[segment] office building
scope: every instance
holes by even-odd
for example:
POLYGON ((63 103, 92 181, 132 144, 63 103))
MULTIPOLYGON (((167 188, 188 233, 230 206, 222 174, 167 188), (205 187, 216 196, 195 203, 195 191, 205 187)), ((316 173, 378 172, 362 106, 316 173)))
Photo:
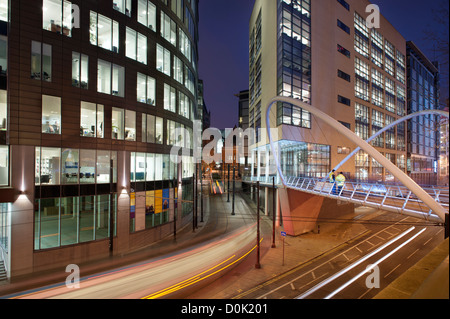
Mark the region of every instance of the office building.
MULTIPOLYGON (((435 115, 426 115, 409 120, 408 123, 407 149, 408 153, 408 173, 418 184, 425 185, 435 185, 438 180, 439 143, 440 138, 439 117, 435 115)), ((413 41, 407 41, 407 77, 408 103, 407 112, 410 114, 426 110, 438 110, 440 97, 440 77, 437 62, 431 62, 416 45, 413 41)))
MULTIPOLYGON (((249 26, 249 55, 250 59, 249 94, 249 126, 256 130, 256 142, 252 147, 252 178, 268 183, 277 173, 271 164, 268 140, 265 132, 267 107, 271 99, 277 96, 296 98, 321 110, 335 119, 365 140, 387 125, 406 114, 406 40, 381 14, 379 27, 370 28, 367 19, 366 7, 372 3, 366 0, 276 0, 256 0, 249 26)), ((302 108, 285 103, 278 103, 271 110, 270 123, 278 150, 284 176, 306 176, 323 178, 357 146, 302 108)), ((406 173, 406 125, 399 126, 379 136, 371 144, 406 173)), ((394 180, 391 174, 361 150, 357 155, 340 168, 350 178, 388 182, 394 180)))
POLYGON ((180 165, 169 155, 173 145, 183 147, 192 153, 193 120, 197 117, 198 46, 198 0, 193 0, 0 0, 0 84, 0 246, 10 277, 81 263, 142 248, 172 233, 174 216, 180 228, 192 217, 190 204, 181 201, 192 196, 192 176, 194 172, 192 156, 180 156, 180 165), (181 139, 173 133, 178 128, 185 128, 187 132, 181 139))

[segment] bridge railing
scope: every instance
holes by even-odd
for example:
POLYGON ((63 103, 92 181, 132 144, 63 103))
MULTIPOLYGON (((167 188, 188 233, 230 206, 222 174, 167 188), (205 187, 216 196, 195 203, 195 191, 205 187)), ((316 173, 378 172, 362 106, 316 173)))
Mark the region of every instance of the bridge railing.
MULTIPOLYGON (((336 183, 327 182, 319 179, 304 177, 286 177, 286 185, 291 188, 327 197, 334 198, 359 203, 363 205, 376 206, 380 208, 388 208, 399 212, 404 211, 419 212, 431 216, 431 210, 405 186, 397 185, 385 185, 376 183, 354 182, 345 182, 343 186, 339 187, 336 183)), ((448 188, 438 188, 434 187, 425 189, 428 193, 448 211, 449 209, 449 193, 448 188)))

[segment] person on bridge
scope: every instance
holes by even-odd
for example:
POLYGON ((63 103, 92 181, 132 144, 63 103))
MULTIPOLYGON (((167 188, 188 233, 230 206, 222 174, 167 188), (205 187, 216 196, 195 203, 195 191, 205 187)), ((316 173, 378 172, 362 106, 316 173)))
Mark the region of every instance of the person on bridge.
POLYGON ((333 169, 331 173, 329 175, 329 181, 332 185, 333 184, 332 188, 332 192, 335 196, 336 194, 336 183, 335 185, 336 179, 335 170, 333 169))
POLYGON ((338 195, 341 195, 342 189, 345 183, 346 179, 342 171, 341 173, 340 171, 339 175, 335 178, 338 190, 338 195))

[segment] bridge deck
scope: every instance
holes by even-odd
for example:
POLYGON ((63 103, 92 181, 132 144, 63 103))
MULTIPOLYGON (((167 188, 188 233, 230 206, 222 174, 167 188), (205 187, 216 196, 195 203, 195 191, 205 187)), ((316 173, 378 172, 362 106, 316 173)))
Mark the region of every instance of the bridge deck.
MULTIPOLYGON (((286 177, 286 187, 296 190, 326 197, 377 208, 398 213, 408 214, 429 221, 442 223, 442 220, 432 212, 430 208, 419 199, 406 187, 399 185, 388 185, 363 182, 346 182, 342 188, 338 188, 336 184, 324 181, 321 179, 302 177, 286 177)), ((437 201, 445 210, 449 211, 449 189, 442 187, 423 188, 427 193, 437 201)), ((261 183, 264 184, 265 179, 263 178, 261 183)), ((255 180, 250 181, 255 183, 255 180)))

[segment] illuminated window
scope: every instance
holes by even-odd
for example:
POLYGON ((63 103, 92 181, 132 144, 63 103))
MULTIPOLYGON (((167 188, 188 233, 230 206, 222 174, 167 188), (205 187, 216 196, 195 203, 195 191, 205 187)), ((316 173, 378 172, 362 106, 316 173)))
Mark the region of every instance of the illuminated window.
POLYGON ((167 84, 164 84, 164 109, 175 113, 176 111, 176 89, 167 84))
POLYGON ((42 95, 42 133, 53 134, 61 134, 61 98, 52 96, 42 95))
POLYGON ((117 53, 119 52, 119 23, 109 18, 97 13, 93 11, 90 11, 90 43, 110 51, 117 53))
POLYGON ((156 69, 161 72, 169 76, 171 75, 171 55, 170 51, 158 44, 157 45, 157 50, 156 65, 156 69))
POLYGON ((80 135, 84 137, 91 137, 104 138, 104 106, 99 104, 85 102, 81 102, 80 121, 80 135))
POLYGON ((5 186, 9 185, 9 147, 4 145, 0 145, 0 186, 5 186))
POLYGON ((121 66, 113 64, 109 62, 98 59, 98 71, 97 76, 98 92, 102 93, 116 95, 114 96, 124 97, 125 91, 125 68, 121 66))
POLYGON ((138 0, 138 22, 148 27, 151 31, 156 31, 156 7, 151 1, 145 0, 138 0))
POLYGON ((149 105, 155 105, 156 97, 156 80, 153 78, 149 76, 139 73, 137 73, 137 101, 143 103, 145 103, 149 105))
POLYGON ((70 37, 71 37, 72 33, 72 22, 73 18, 72 13, 72 3, 68 1, 56 0, 43 0, 43 29, 70 37))
POLYGON ((7 128, 7 103, 7 91, 5 90, 0 90, 0 131, 6 130, 7 128))
POLYGON ((31 79, 42 80, 47 82, 51 82, 52 76, 52 46, 47 44, 35 41, 32 41, 31 48, 31 79))
POLYGON ((143 64, 147 64, 147 37, 138 32, 137 32, 132 29, 127 27, 126 30, 126 56, 143 64))
POLYGON ((0 0, 0 21, 8 21, 8 0, 0 0))
POLYGON ((72 86, 76 87, 80 87, 84 89, 88 89, 89 71, 89 56, 76 52, 72 52, 72 86))
POLYGON ((177 39, 176 32, 177 26, 175 22, 167 15, 162 11, 161 12, 161 27, 160 31, 163 38, 170 42, 172 45, 176 46, 176 37, 177 39))
POLYGON ((113 0, 113 9, 114 9, 122 13, 128 15, 126 16, 131 17, 131 11, 132 1, 130 0, 113 0))

